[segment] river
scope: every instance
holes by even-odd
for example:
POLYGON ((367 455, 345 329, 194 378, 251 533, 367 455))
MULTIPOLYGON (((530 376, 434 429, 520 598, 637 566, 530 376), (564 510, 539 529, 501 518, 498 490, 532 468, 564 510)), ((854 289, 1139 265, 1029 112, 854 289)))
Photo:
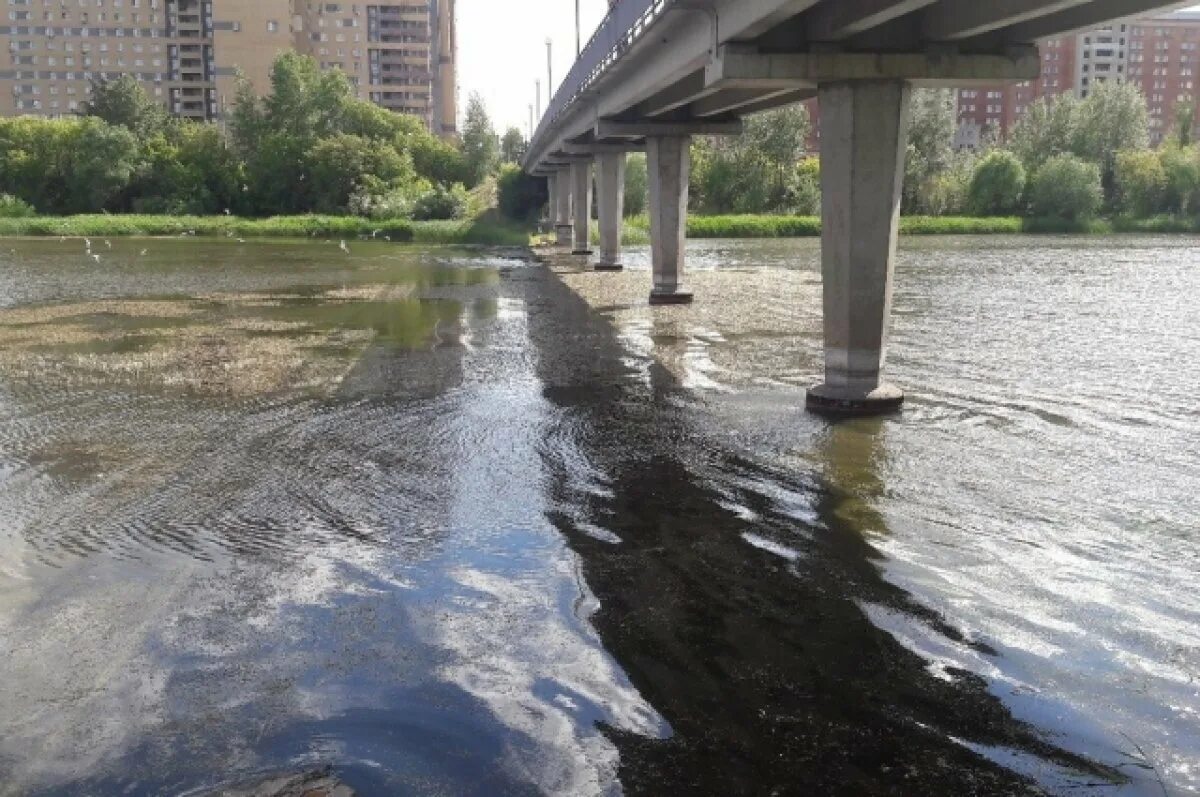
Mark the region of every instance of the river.
POLYGON ((803 413, 804 388, 821 377, 819 253, 815 241, 690 242, 691 307, 648 308, 648 252, 633 248, 624 274, 592 274, 568 256, 536 262, 520 252, 401 247, 369 242, 244 243, 192 239, 92 241, 96 263, 78 239, 0 241, 0 795, 205 795, 295 773, 324 772, 361 794, 927 794, 1186 795, 1200 793, 1200 312, 1200 272, 1193 238, 1024 238, 902 240, 888 374, 910 397, 900 416, 833 424, 803 413))

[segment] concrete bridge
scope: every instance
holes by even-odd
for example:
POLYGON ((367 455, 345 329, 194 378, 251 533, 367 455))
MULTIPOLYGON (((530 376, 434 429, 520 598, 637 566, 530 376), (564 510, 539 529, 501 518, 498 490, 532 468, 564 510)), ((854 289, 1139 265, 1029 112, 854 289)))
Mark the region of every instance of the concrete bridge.
POLYGON ((742 116, 818 96, 821 106, 825 383, 808 391, 808 408, 831 414, 865 414, 895 410, 903 401, 903 392, 883 381, 911 87, 948 87, 1034 79, 1040 76, 1039 39, 1093 28, 1114 20, 1192 5, 1195 0, 728 0, 617 0, 552 100, 534 136, 524 166, 532 174, 548 177, 558 244, 589 255, 588 228, 594 165, 601 244, 597 270, 619 269, 625 152, 644 149, 648 156, 653 274, 652 305, 691 302, 684 280, 684 243, 688 199, 690 138, 695 135, 737 135, 742 116))

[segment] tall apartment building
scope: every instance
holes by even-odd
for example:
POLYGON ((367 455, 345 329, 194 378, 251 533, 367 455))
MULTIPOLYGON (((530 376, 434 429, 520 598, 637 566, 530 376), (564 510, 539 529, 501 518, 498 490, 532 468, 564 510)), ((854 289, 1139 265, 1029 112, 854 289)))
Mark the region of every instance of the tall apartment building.
POLYGON ((74 113, 86 99, 91 81, 133 75, 174 113, 192 119, 221 119, 235 96, 237 75, 244 75, 259 92, 267 91, 271 64, 278 54, 291 49, 314 56, 323 68, 344 71, 360 97, 394 111, 420 115, 437 134, 452 134, 456 129, 455 0, 368 4, 295 0, 0 0, 0 75, 0 115, 33 114, 55 116, 74 113))
POLYGON ((1200 13, 1177 13, 1143 20, 1127 20, 1074 36, 1049 40, 1041 43, 1042 78, 1031 82, 966 89, 958 91, 959 146, 976 147, 988 131, 1004 137, 1023 115, 1031 102, 1041 97, 1071 94, 1082 100, 1096 84, 1111 80, 1135 84, 1146 97, 1152 144, 1160 144, 1174 122, 1176 107, 1182 102, 1196 103, 1196 71, 1200 66, 1200 13))

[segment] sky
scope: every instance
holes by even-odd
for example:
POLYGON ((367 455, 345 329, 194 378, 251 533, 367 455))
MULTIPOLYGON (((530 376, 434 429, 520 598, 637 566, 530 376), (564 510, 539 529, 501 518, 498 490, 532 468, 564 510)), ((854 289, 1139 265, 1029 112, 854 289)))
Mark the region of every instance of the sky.
MULTIPOLYGON (((464 109, 471 92, 477 92, 483 97, 497 130, 501 133, 512 125, 527 133, 529 121, 529 105, 535 102, 535 80, 542 80, 542 108, 546 106, 547 69, 545 39, 553 39, 554 80, 561 81, 573 63, 575 52, 575 3, 571 0, 520 0, 514 3, 495 0, 457 0, 460 104, 464 109)), ((579 0, 584 44, 603 19, 607 6, 607 0, 579 0)))
MULTIPOLYGON (((571 0, 521 0, 511 3, 494 0, 458 0, 460 105, 464 108, 472 91, 483 97, 496 128, 501 133, 512 125, 527 133, 529 121, 529 105, 535 102, 535 80, 542 79, 542 108, 547 104, 545 39, 553 39, 554 81, 561 81, 573 63, 575 43, 574 12, 575 3, 571 0)), ((579 0, 582 34, 585 43, 603 18, 607 7, 607 0, 579 0)), ((1200 12, 1200 5, 1189 10, 1200 12)))

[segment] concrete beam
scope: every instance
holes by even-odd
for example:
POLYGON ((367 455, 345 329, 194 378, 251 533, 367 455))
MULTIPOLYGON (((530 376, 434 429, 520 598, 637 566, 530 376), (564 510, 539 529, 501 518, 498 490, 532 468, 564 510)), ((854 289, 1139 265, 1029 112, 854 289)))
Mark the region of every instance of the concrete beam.
POLYGON ((748 115, 764 111, 791 105, 811 99, 817 95, 817 90, 806 88, 777 94, 757 102, 746 105, 739 109, 740 115, 748 115))
POLYGON ((1091 0, 995 0, 991 2, 960 3, 943 0, 937 6, 928 10, 922 21, 922 32, 925 39, 933 41, 947 41, 969 38, 1083 5, 1091 0))
MULTIPOLYGON (((744 27, 739 34, 739 39, 746 40, 758 37, 777 25, 791 18, 808 10, 817 4, 821 0, 791 0, 777 4, 780 6, 763 15, 759 16, 753 23, 744 27)), ((750 2, 745 2, 745 5, 750 6, 755 4, 750 2)))
POLYGON ((699 98, 706 96, 713 91, 706 86, 704 72, 702 69, 693 72, 677 83, 655 94, 636 106, 636 116, 643 118, 661 115, 683 107, 699 98))
POLYGON ((691 109, 693 115, 699 117, 716 116, 735 112, 740 113, 748 106, 760 105, 774 97, 791 93, 794 89, 776 89, 772 90, 754 89, 732 89, 717 93, 693 103, 691 109))
POLYGON ((1086 4, 1044 16, 1010 27, 1003 32, 1004 41, 1016 43, 1030 43, 1044 38, 1085 31, 1124 18, 1171 11, 1196 4, 1192 0, 1093 0, 1086 4))
POLYGON ((570 144, 564 146, 563 150, 570 155, 590 158, 600 154, 611 153, 645 152, 645 142, 621 142, 615 143, 570 144))
POLYGON ((931 5, 939 0, 838 0, 838 2, 827 2, 810 11, 806 21, 809 40, 819 42, 841 41, 931 5))
POLYGON ((601 119, 595 123, 595 134, 597 139, 622 138, 640 138, 676 136, 709 135, 709 136, 738 135, 743 132, 743 126, 740 120, 716 122, 712 121, 664 122, 643 121, 635 122, 625 122, 601 119))
POLYGON ((705 70, 709 84, 754 88, 792 89, 832 82, 858 80, 902 80, 930 85, 960 85, 978 83, 1032 80, 1040 77, 1040 59, 1036 46, 1021 47, 1006 55, 990 55, 947 53, 860 53, 834 52, 761 54, 736 46, 724 46, 705 70))

